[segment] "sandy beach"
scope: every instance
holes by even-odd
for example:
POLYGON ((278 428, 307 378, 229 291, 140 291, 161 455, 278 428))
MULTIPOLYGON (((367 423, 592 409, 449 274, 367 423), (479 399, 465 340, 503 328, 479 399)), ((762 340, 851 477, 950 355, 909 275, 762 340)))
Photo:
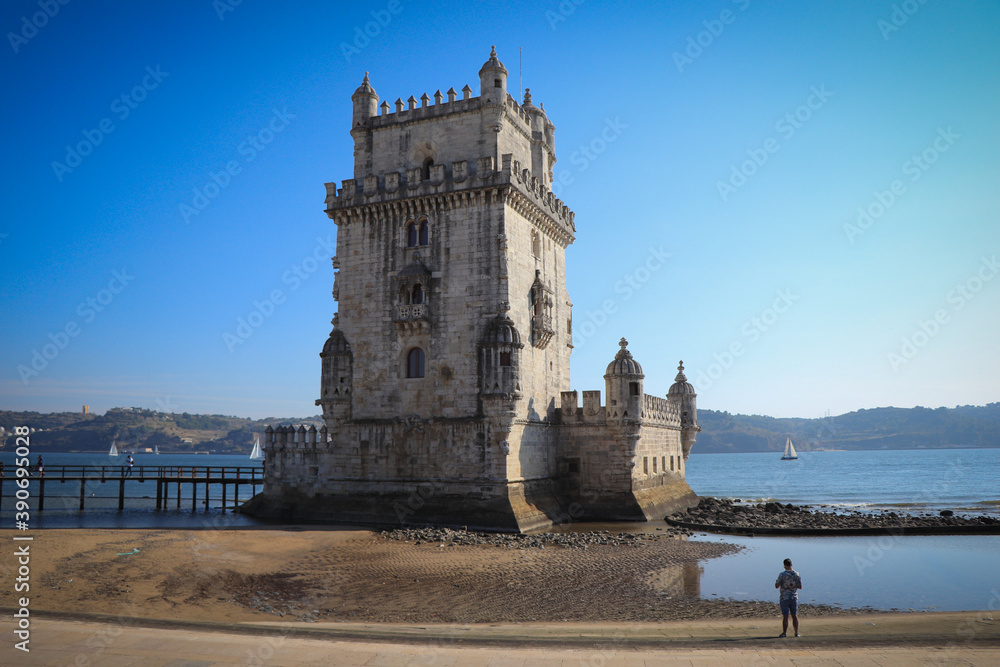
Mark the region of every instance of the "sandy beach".
MULTIPOLYGON (((225 530, 69 529, 36 532, 31 547, 31 607, 33 611, 78 612, 148 618, 237 623, 263 621, 417 623, 625 622, 737 618, 775 618, 777 604, 699 599, 698 560, 731 553, 738 547, 716 543, 692 542, 667 535, 628 545, 590 545, 584 548, 516 548, 391 539, 378 532, 362 529, 304 529, 292 527, 282 530, 225 530)), ((825 606, 799 605, 804 615, 843 615, 857 612, 825 606)), ((17 601, 11 586, 0 592, 0 607, 14 607, 17 601)), ((4 558, 4 579, 14 580, 12 559, 4 558)), ((8 541, 13 531, 1 531, 8 541)))

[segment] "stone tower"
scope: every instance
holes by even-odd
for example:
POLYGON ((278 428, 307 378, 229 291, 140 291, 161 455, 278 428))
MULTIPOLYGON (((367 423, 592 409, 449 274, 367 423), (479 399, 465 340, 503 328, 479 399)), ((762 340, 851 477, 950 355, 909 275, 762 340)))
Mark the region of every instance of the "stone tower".
MULTIPOLYGON (((659 457, 669 449, 686 504, 694 496, 682 481, 680 405, 643 395, 643 373, 624 343, 605 375, 609 408, 599 407, 600 417, 575 425, 566 412, 571 350, 572 306, 566 289, 565 250, 575 239, 574 215, 551 191, 555 157, 553 125, 527 89, 520 105, 506 91, 508 72, 493 50, 479 71, 479 96, 468 87, 433 94, 381 103, 367 75, 352 96, 353 179, 327 184, 327 214, 337 226, 333 297, 338 303, 331 333, 321 353, 321 405, 325 427, 316 434, 284 428, 266 433, 267 476, 264 493, 252 502, 252 512, 368 523, 440 523, 520 531, 582 517, 644 518, 643 502, 634 495, 632 472, 644 444, 645 415, 652 398, 671 432, 652 445, 659 457), (592 462, 610 456, 617 475, 609 484, 579 476, 592 462), (586 506, 579 505, 584 489, 595 495, 586 506)), ((658 501, 647 508, 653 514, 663 509, 658 501)))

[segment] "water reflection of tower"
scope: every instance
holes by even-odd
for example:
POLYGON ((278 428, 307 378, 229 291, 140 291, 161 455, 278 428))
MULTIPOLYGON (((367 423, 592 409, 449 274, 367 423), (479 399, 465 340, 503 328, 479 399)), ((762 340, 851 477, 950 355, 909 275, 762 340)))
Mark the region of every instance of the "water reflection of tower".
POLYGON ((667 566, 654 572, 651 582, 655 590, 668 597, 682 597, 701 598, 700 579, 703 569, 699 561, 690 561, 679 564, 667 566))

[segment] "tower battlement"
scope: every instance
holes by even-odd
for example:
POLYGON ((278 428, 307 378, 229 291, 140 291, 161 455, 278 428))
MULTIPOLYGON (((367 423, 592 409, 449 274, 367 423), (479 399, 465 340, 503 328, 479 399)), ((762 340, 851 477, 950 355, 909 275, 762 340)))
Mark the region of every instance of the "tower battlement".
MULTIPOLYGON (((410 123, 439 118, 446 115, 479 112, 491 101, 471 95, 472 89, 467 85, 463 87, 463 99, 457 99, 455 88, 449 88, 446 101, 440 90, 435 91, 433 99, 424 93, 418 98, 411 96, 405 101, 398 97, 391 106, 387 100, 378 105, 378 114, 360 118, 372 128, 383 128, 390 125, 410 123)), ((528 111, 507 92, 505 100, 507 110, 511 117, 520 119, 521 131, 532 132, 532 118, 528 111)))
POLYGON ((326 202, 328 217, 339 223, 338 212, 361 206, 389 204, 415 197, 438 195, 460 195, 486 188, 512 187, 538 209, 553 220, 568 239, 564 246, 572 242, 575 230, 575 213, 525 166, 510 154, 504 154, 499 170, 492 156, 480 157, 473 161, 464 160, 430 166, 425 180, 421 167, 366 175, 361 178, 343 180, 339 189, 335 182, 325 184, 327 193, 326 202))

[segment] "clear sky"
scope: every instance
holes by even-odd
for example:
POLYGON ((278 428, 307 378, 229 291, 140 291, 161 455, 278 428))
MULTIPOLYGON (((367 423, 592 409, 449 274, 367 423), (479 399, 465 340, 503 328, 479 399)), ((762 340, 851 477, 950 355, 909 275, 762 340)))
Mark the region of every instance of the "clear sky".
POLYGON ((470 85, 478 95, 478 71, 494 43, 516 96, 520 78, 556 126, 558 195, 576 212, 577 241, 567 249, 568 285, 574 307, 573 389, 603 389, 603 372, 623 335, 645 370, 647 392, 664 395, 682 358, 704 408, 781 416, 813 417, 881 406, 981 404, 1000 400, 1000 265, 1000 5, 993 2, 895 1, 782 2, 742 1, 617 3, 566 0, 442 3, 399 0, 349 3, 204 0, 166 3, 14 1, 1 9, 4 141, 0 233, 0 408, 43 411, 138 406, 168 411, 294 417, 317 414, 321 348, 329 332, 335 227, 324 213, 324 183, 353 177, 350 97, 367 70, 380 97, 387 101, 470 85))

